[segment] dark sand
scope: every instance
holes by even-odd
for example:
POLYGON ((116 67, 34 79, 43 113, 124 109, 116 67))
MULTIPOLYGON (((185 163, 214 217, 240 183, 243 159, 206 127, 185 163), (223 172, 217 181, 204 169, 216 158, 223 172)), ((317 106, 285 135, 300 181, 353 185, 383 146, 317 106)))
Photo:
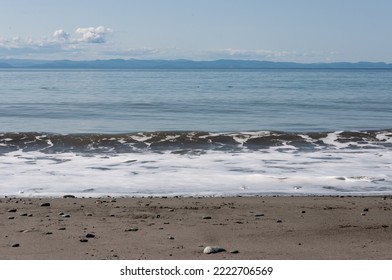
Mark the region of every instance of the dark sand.
POLYGON ((392 197, 241 197, 209 198, 53 198, 0 198, 0 259, 69 259, 73 260, 88 259, 278 259, 392 259, 392 197), (208 255, 202 253, 205 246, 221 246, 227 251, 208 255), (47 201, 51 206, 39 206, 47 201))

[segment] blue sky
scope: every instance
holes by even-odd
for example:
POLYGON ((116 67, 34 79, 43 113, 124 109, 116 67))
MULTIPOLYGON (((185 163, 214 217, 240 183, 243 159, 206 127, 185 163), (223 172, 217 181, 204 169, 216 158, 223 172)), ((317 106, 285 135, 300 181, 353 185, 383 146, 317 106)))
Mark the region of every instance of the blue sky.
POLYGON ((1 0, 0 5, 0 58, 63 59, 104 59, 115 58, 156 59, 188 59, 201 60, 226 59, 248 59, 278 61, 314 62, 345 61, 380 61, 392 63, 392 0, 179 0, 1 0))

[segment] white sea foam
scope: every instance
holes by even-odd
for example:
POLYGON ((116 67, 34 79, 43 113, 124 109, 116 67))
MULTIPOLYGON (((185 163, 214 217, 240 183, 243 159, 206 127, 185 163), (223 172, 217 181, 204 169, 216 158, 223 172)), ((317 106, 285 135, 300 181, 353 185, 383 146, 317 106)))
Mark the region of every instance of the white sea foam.
MULTIPOLYGON (((156 153, 152 152, 115 154, 111 155, 101 154, 94 155, 69 153, 48 154, 37 151, 32 152, 14 151, 0 156, 0 195, 49 196, 57 196, 70 193, 80 196, 93 196, 108 195, 121 196, 126 195, 135 196, 158 195, 230 195, 273 194, 277 193, 290 194, 324 194, 359 193, 374 194, 392 192, 392 151, 388 149, 351 150, 334 148, 307 152, 299 152, 289 146, 285 147, 279 146, 264 150, 248 152, 233 152, 207 151, 203 153, 174 153, 168 152, 156 153)), ((329 136, 330 141, 336 136, 329 136)))

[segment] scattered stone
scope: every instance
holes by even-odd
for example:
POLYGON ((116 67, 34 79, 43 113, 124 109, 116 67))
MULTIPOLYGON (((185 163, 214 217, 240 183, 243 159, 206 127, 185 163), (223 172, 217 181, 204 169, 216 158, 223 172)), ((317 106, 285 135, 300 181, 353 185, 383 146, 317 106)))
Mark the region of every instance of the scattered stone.
POLYGON ((174 240, 175 238, 172 236, 169 237, 170 240, 174 240))
POLYGON ((305 214, 307 212, 304 210, 300 213, 305 214))
POLYGON ((206 219, 204 220, 208 219, 212 219, 212 217, 210 216, 203 216, 202 219, 206 219))
POLYGON ((67 214, 60 215, 64 218, 70 218, 70 215, 68 214, 67 214))
POLYGON ((61 216, 65 214, 63 212, 59 212, 58 216, 59 215, 61 216))
POLYGON ((33 217, 33 214, 28 214, 28 217, 33 217))
POLYGON ((237 250, 233 250, 229 252, 232 254, 237 254, 240 252, 237 250))
POLYGON ((368 212, 369 210, 370 209, 367 208, 363 209, 363 212, 368 212))
POLYGON ((43 207, 49 207, 50 205, 51 204, 47 202, 45 203, 41 203, 40 206, 43 207))
POLYGON ((366 216, 366 213, 361 213, 361 216, 366 216))
POLYGON ((277 220, 277 223, 282 223, 282 220, 277 220))
POLYGON ((206 254, 213 254, 221 252, 225 252, 226 250, 224 248, 213 246, 208 246, 204 248, 203 253, 206 254))
POLYGON ((54 233, 50 232, 46 232, 45 235, 52 235, 54 233))
POLYGON ((388 228, 390 226, 386 225, 382 225, 383 228, 388 228))
POLYGON ((256 214, 255 217, 261 217, 265 216, 265 214, 256 214))
POLYGON ((10 246, 15 248, 17 247, 20 247, 20 244, 18 243, 14 243, 10 246))
POLYGON ((80 242, 84 243, 88 242, 88 240, 83 238, 79 240, 81 241, 80 242))
POLYGON ((28 214, 26 213, 21 213, 20 216, 28 216, 28 214))
POLYGON ((128 228, 130 229, 126 229, 125 232, 134 232, 138 231, 138 228, 128 228))
POLYGON ((77 198, 73 195, 64 195, 63 198, 77 198))
POLYGON ((95 234, 91 233, 88 233, 88 235, 87 233, 85 237, 88 238, 95 238, 95 234))
POLYGON ((14 219, 16 218, 13 216, 9 216, 8 219, 11 219, 9 220, 14 219))
POLYGON ((62 227, 58 228, 58 230, 66 230, 66 228, 65 227, 62 227))
POLYGON ((10 209, 6 212, 12 213, 17 212, 17 209, 13 208, 14 209, 10 209))
POLYGON ((92 214, 90 213, 88 213, 87 216, 92 216, 92 214))
POLYGON ((174 209, 170 209, 167 211, 171 212, 174 212, 174 209))

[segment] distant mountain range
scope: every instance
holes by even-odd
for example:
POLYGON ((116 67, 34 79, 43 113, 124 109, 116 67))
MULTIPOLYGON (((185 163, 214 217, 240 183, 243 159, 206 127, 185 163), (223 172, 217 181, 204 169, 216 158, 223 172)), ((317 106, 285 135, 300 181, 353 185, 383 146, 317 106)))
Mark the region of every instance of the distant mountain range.
POLYGON ((392 64, 380 62, 362 62, 352 63, 346 62, 324 63, 306 63, 284 62, 259 61, 251 60, 233 60, 225 59, 210 61, 176 60, 141 60, 131 59, 127 60, 121 59, 99 60, 83 61, 61 60, 54 61, 36 60, 0 59, 0 68, 22 68, 45 69, 392 69, 392 64))

